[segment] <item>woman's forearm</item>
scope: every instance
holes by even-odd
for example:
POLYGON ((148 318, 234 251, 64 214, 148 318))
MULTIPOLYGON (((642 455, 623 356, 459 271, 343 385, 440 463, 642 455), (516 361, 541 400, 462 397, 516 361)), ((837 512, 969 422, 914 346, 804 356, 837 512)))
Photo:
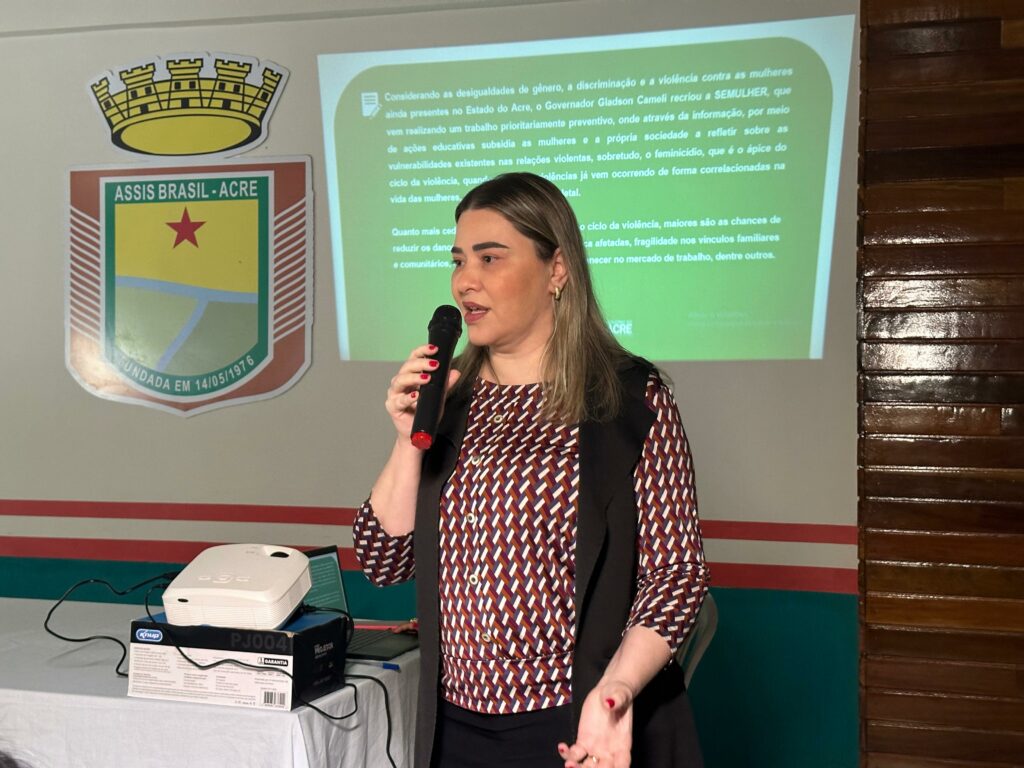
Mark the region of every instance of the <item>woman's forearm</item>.
POLYGON ((411 445, 407 437, 398 436, 389 458, 373 486, 370 497, 370 502, 374 513, 384 530, 391 536, 402 536, 412 531, 414 527, 417 494, 421 473, 423 452, 411 445))
POLYGON ((667 642, 655 631, 645 626, 633 626, 626 631, 618 649, 610 661, 600 683, 616 681, 625 684, 635 697, 672 658, 672 652, 667 642))

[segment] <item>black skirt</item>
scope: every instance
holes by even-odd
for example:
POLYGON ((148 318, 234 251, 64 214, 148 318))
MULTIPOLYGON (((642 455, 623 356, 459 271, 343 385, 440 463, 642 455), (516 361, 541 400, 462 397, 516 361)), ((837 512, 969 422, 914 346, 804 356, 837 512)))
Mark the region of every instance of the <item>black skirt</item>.
POLYGON ((570 705, 529 712, 503 715, 491 715, 476 713, 442 701, 439 710, 436 747, 434 751, 433 768, 563 768, 565 762, 558 754, 557 747, 560 742, 572 744, 570 705))

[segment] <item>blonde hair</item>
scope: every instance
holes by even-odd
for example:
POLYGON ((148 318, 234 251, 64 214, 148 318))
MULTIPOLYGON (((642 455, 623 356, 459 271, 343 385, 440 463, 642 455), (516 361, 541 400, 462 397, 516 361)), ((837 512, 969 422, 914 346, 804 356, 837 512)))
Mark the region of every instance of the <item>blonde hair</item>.
MULTIPOLYGON (((500 213, 522 234, 534 242, 538 257, 545 262, 550 261, 559 249, 567 271, 567 278, 559 300, 554 300, 554 326, 544 354, 541 373, 544 392, 543 417, 571 424, 586 420, 605 421, 617 415, 622 399, 622 387, 616 370, 627 354, 608 329, 595 296, 579 225, 571 206, 558 188, 546 179, 531 173, 510 173, 498 176, 477 186, 462 199, 455 211, 456 223, 467 210, 486 209, 500 213)), ((463 373, 455 392, 464 392, 471 388, 488 356, 488 349, 469 344, 453 365, 463 373)))

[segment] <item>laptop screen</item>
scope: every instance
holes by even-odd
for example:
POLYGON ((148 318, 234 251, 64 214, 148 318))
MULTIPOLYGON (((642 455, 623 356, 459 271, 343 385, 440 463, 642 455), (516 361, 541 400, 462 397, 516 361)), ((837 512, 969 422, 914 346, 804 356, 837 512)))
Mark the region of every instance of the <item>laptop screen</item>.
POLYGON ((342 577, 337 547, 333 545, 305 551, 309 561, 312 586, 304 599, 308 605, 321 608, 329 608, 350 611, 342 577))
MULTIPOLYGON (((337 547, 333 545, 305 551, 309 560, 312 585, 305 599, 305 603, 313 607, 338 609, 350 611, 341 571, 337 547)), ((389 623, 380 622, 379 626, 356 628, 354 634, 349 640, 346 655, 349 660, 369 659, 383 661, 391 660, 419 646, 416 634, 391 632, 389 623)))

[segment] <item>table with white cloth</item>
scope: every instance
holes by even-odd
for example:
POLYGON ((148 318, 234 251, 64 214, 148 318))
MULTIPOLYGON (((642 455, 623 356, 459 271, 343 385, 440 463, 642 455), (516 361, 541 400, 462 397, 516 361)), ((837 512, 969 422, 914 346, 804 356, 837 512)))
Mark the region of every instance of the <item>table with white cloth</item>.
MULTIPOLYGON (((359 710, 352 718, 332 722, 305 705, 288 712, 127 697, 127 680, 113 671, 121 652, 116 644, 106 639, 73 645, 45 633, 42 622, 53 601, 0 598, 0 748, 21 759, 29 768, 327 768, 385 768, 390 765, 385 750, 387 729, 383 690, 371 680, 348 679, 356 687, 338 690, 313 701, 318 707, 335 716, 351 712, 357 697, 359 710)), ((369 675, 382 681, 388 689, 392 727, 390 752, 398 768, 411 765, 416 692, 421 667, 418 650, 394 659, 399 671, 354 661, 347 666, 347 675, 369 675)), ((69 637, 110 634, 128 644, 131 621, 145 614, 139 605, 69 602, 58 607, 50 627, 69 637)))

